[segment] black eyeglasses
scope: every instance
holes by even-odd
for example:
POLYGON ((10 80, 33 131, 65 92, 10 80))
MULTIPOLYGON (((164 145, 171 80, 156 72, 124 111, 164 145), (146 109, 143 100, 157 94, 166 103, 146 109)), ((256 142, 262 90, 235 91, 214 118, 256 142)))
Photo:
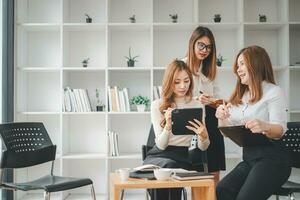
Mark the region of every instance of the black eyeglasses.
POLYGON ((207 45, 201 42, 197 42, 197 49, 203 51, 205 48, 206 50, 206 51, 210 52, 212 50, 213 46, 211 44, 207 45))

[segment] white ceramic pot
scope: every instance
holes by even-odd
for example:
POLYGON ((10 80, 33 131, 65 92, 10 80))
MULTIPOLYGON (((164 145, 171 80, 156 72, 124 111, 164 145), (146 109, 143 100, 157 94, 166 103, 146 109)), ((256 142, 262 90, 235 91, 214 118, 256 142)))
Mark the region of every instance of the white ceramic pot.
POLYGON ((146 107, 145 105, 136 105, 137 107, 137 111, 140 112, 144 112, 146 107))

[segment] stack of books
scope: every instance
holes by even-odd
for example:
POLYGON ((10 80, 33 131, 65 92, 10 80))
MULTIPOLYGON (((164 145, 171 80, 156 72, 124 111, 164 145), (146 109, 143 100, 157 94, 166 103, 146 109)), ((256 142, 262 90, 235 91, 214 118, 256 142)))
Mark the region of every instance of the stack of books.
POLYGON ((109 142, 108 140, 109 148, 109 155, 112 156, 119 156, 119 152, 118 139, 118 135, 117 133, 112 131, 108 131, 108 138, 109 142))
POLYGON ((109 111, 116 112, 129 112, 131 111, 130 106, 128 90, 128 88, 120 88, 117 86, 112 86, 114 87, 108 86, 108 101, 109 111))
POLYGON ((70 87, 66 87, 65 89, 64 87, 64 93, 63 108, 63 112, 91 112, 92 110, 91 104, 88 93, 87 89, 71 89, 70 87))

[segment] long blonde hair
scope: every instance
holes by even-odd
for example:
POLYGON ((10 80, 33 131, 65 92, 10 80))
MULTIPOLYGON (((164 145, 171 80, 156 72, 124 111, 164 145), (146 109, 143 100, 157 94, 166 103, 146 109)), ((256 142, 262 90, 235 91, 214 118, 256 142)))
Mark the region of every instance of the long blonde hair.
POLYGON ((245 92, 249 91, 249 87, 251 87, 251 96, 250 103, 255 103, 261 99, 263 94, 261 84, 263 80, 269 83, 275 84, 274 75, 271 62, 269 57, 265 49, 261 47, 257 46, 250 46, 245 48, 240 51, 236 57, 235 62, 233 68, 235 75, 236 73, 237 79, 236 86, 229 100, 233 105, 237 105, 242 104, 242 98, 245 92), (250 85, 246 85, 242 84, 237 72, 238 68, 238 57, 243 54, 244 59, 245 67, 246 65, 249 75, 249 79, 250 85))
POLYGON ((215 40, 213 34, 209 28, 201 26, 198 26, 193 32, 190 38, 189 43, 189 47, 187 55, 187 63, 193 75, 197 75, 198 66, 194 65, 196 64, 196 57, 194 49, 196 41, 200 38, 204 37, 208 37, 210 41, 212 46, 212 50, 208 56, 208 57, 203 60, 202 63, 201 73, 205 75, 210 81, 213 81, 216 77, 217 68, 216 67, 216 49, 215 40))
MULTIPOLYGON (((164 115, 164 110, 165 110, 170 107, 174 107, 175 99, 174 89, 175 81, 177 75, 180 71, 184 71, 187 73, 190 80, 190 85, 186 94, 186 98, 187 96, 189 101, 190 100, 192 99, 193 91, 193 81, 192 74, 186 63, 180 60, 173 60, 167 67, 164 74, 162 88, 162 95, 161 93, 162 103, 159 109, 161 114, 164 115)), ((161 126, 164 127, 167 121, 163 118, 161 121, 161 126)))

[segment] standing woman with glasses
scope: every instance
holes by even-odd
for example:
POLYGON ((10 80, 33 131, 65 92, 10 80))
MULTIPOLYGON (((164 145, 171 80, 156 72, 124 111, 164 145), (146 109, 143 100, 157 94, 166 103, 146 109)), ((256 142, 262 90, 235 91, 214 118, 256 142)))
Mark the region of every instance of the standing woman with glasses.
MULTIPOLYGON (((215 82, 217 70, 216 65, 216 49, 215 40, 211 30, 206 27, 198 26, 193 32, 190 38, 189 43, 187 57, 183 59, 187 64, 192 72, 193 76, 194 85, 193 96, 198 98, 201 104, 205 105, 205 113, 206 117, 205 119, 206 125, 209 135, 210 141, 210 145, 207 150, 208 166, 208 170, 214 174, 216 184, 219 180, 219 170, 226 170, 225 163, 225 159, 224 140, 219 131, 218 127, 218 121, 215 116, 216 109, 212 105, 218 96, 219 89, 215 82)), ((196 147, 192 152, 196 155, 198 150, 196 147)))
POLYGON ((238 164, 230 173, 221 180, 217 187, 217 200, 263 200, 267 199, 285 183, 289 176, 291 171, 288 154, 283 143, 280 139, 287 130, 286 111, 287 106, 284 94, 280 87, 275 84, 272 66, 270 59, 265 49, 258 46, 251 46, 241 50, 237 55, 233 69, 237 79, 236 87, 231 96, 228 105, 222 105, 217 108, 216 115, 221 126, 245 124, 246 128, 250 129, 253 134, 263 134, 271 141, 271 145, 261 145, 243 148, 243 161, 238 164))

